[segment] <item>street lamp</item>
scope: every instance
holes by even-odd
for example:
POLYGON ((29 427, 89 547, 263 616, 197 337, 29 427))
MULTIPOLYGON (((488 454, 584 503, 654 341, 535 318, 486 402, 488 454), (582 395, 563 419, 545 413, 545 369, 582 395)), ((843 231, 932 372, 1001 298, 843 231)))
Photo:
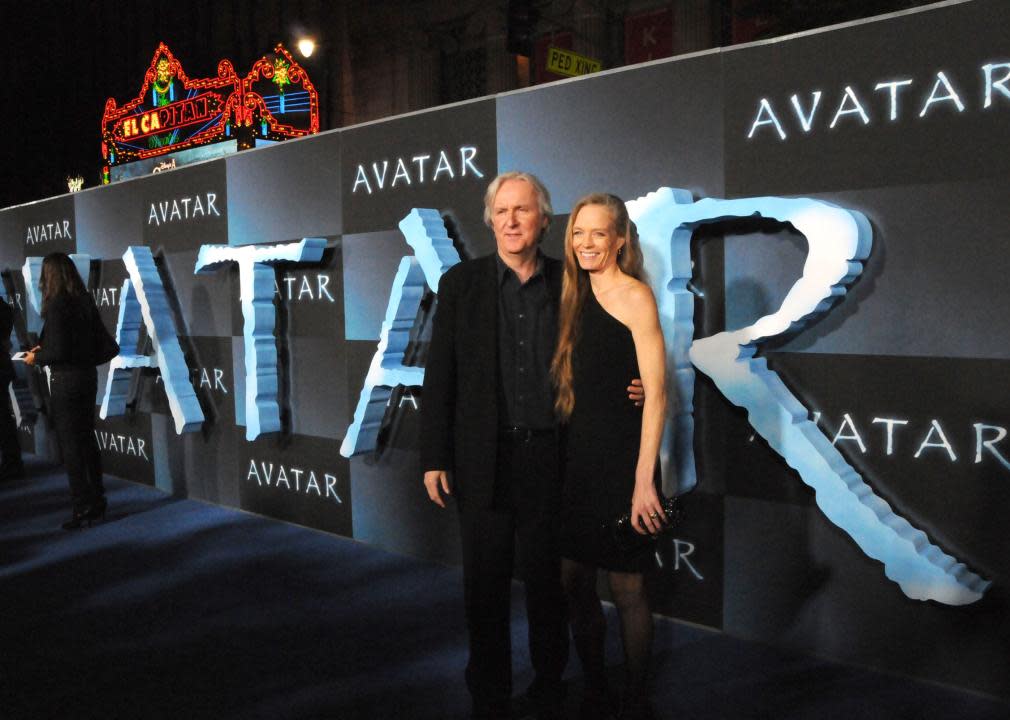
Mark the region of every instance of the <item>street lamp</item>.
POLYGON ((303 37, 297 41, 297 48, 304 58, 309 58, 313 53, 315 49, 315 42, 311 38, 303 37))

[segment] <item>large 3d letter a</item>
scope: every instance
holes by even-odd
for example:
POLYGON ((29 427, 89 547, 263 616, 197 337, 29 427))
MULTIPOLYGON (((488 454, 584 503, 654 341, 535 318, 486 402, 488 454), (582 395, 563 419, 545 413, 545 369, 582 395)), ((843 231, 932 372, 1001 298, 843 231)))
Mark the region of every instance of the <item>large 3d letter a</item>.
POLYGON ((189 378, 189 373, 162 281, 149 248, 141 246, 130 246, 124 254, 123 259, 130 277, 123 282, 116 336, 121 349, 119 355, 111 361, 100 413, 100 418, 124 414, 132 368, 155 367, 159 369, 177 433, 199 430, 205 417, 189 378), (136 351, 142 324, 146 330, 154 349, 154 356, 138 355, 136 351))

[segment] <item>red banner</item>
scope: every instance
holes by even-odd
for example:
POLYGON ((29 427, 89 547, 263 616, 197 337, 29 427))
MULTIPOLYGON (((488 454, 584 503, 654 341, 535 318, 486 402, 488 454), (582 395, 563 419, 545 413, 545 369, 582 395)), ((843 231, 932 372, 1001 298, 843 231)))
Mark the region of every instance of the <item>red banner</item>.
POLYGON ((671 8, 667 8, 625 17, 625 63, 634 64, 673 55, 673 17, 671 8))

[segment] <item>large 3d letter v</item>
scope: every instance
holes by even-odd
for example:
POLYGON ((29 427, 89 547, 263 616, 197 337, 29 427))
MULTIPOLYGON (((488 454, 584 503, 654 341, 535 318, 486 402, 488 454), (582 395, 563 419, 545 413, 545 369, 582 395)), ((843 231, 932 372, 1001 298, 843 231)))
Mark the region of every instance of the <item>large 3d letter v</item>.
POLYGON ((405 350, 426 286, 437 292, 440 276, 461 260, 447 233, 441 215, 437 210, 414 208, 398 225, 414 255, 403 257, 393 281, 378 345, 366 375, 352 421, 341 444, 340 453, 345 457, 374 450, 388 401, 394 387, 422 385, 424 368, 403 365, 405 350))

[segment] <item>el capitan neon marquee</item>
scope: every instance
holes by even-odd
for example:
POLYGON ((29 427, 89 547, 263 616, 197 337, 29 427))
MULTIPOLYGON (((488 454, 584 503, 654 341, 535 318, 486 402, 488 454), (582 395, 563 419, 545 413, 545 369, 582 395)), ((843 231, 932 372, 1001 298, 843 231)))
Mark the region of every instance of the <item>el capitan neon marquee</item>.
POLYGON ((109 167, 224 140, 236 139, 239 150, 254 146, 257 140, 278 141, 311 134, 319 131, 318 94, 305 71, 282 45, 278 44, 273 51, 259 59, 245 77, 239 77, 229 59, 218 62, 216 78, 191 79, 167 46, 162 42, 154 53, 138 95, 120 108, 114 98, 107 99, 102 122, 103 179, 108 183, 109 167))
POLYGON ((124 141, 134 140, 151 135, 172 131, 195 123, 208 121, 218 114, 223 104, 221 96, 216 93, 204 93, 194 98, 182 100, 147 112, 140 115, 122 119, 115 124, 113 133, 117 140, 124 141))

